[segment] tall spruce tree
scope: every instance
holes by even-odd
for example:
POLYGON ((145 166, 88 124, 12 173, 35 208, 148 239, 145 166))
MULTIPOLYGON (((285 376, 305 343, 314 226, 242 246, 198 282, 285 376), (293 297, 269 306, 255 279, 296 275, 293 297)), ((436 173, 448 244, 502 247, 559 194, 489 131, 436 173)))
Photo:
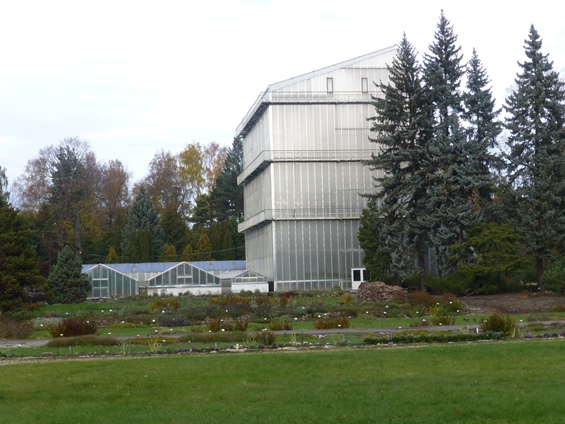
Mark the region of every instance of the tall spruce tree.
POLYGON ((159 217, 157 212, 152 206, 147 196, 146 189, 142 186, 139 190, 131 207, 128 213, 126 224, 123 231, 123 240, 122 249, 124 261, 129 262, 140 262, 155 261, 161 254, 164 241, 164 233, 159 221, 159 217))
POLYGON ((555 252, 563 252, 565 248, 565 136, 564 124, 565 108, 565 95, 564 86, 547 55, 541 52, 542 40, 532 24, 524 46, 527 59, 519 65, 521 70, 515 79, 516 89, 507 97, 505 108, 508 114, 506 124, 509 134, 507 141, 509 148, 508 174, 512 192, 512 217, 514 226, 522 238, 524 249, 535 258, 538 284, 543 290, 542 277, 544 270, 544 261, 551 258, 555 252))
POLYGON ((464 109, 463 116, 466 122, 467 142, 467 162, 471 175, 475 177, 470 189, 475 190, 480 199, 491 199, 493 191, 493 178, 492 169, 500 167, 499 158, 492 152, 497 145, 497 138, 502 130, 502 124, 498 119, 501 110, 496 109, 494 100, 489 86, 490 81, 474 48, 472 56, 467 66, 467 75, 466 91, 463 95, 464 109))
MULTIPOLYGON (((466 162, 465 178, 462 182, 462 189, 473 202, 474 222, 464 230, 467 237, 473 234, 473 241, 477 240, 477 234, 486 231, 488 236, 505 234, 502 227, 493 232, 492 226, 484 226, 498 221, 498 202, 492 202, 495 185, 493 170, 502 168, 500 158, 493 153, 497 143, 497 138, 502 129, 502 125, 497 118, 501 110, 495 109, 495 104, 489 85, 490 81, 474 48, 472 56, 467 65, 467 75, 466 91, 462 96, 464 108, 462 115, 464 121, 467 140, 464 146, 464 155, 466 162)), ((454 254, 451 258, 453 263, 457 263, 459 270, 479 269, 475 264, 483 259, 476 252, 477 247, 468 240, 459 240, 456 244, 450 246, 450 253, 454 254)))
POLYGON ((426 217, 430 215, 426 181, 429 173, 427 158, 431 132, 428 103, 422 87, 421 72, 414 49, 404 34, 389 70, 390 84, 379 84, 384 96, 374 98, 375 115, 371 130, 376 135, 369 140, 378 144, 380 148, 367 163, 376 175, 374 179, 376 192, 368 196, 368 208, 362 216, 359 234, 360 242, 365 251, 365 261, 371 272, 384 272, 386 266, 392 274, 403 278, 418 275, 423 288, 427 271, 425 257, 430 246, 429 223, 426 217), (373 243, 375 239, 379 240, 378 244, 373 243))
POLYGON ((449 259, 449 246, 463 241, 465 237, 465 229, 473 226, 480 222, 480 211, 475 205, 474 194, 479 186, 478 177, 469 158, 473 151, 472 144, 468 143, 463 121, 463 96, 460 86, 465 69, 462 63, 461 48, 456 45, 457 39, 451 24, 442 11, 433 42, 424 58, 424 76, 426 91, 434 114, 433 135, 429 150, 430 168, 432 172, 428 177, 427 192, 430 200, 429 209, 432 213, 430 221, 432 228, 432 239, 436 252, 436 263, 438 275, 444 276, 453 271, 449 259))

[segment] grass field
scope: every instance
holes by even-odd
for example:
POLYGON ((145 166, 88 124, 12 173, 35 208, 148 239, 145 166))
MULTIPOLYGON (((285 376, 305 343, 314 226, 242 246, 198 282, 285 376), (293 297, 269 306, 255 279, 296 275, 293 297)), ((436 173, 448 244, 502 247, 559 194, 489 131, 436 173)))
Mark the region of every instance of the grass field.
POLYGON ((0 423, 9 423, 288 423, 563 423, 565 415, 565 367, 563 363, 565 339, 510 342, 434 345, 417 348, 332 349, 308 352, 189 355, 105 360, 23 363, 7 360, 0 363, 0 423))

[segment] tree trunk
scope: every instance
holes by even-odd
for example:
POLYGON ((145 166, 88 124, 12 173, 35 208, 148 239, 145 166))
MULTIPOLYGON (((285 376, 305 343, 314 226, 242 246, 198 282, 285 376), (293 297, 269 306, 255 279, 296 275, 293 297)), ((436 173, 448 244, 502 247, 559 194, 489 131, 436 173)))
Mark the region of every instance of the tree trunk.
POLYGON ((82 241, 81 227, 81 223, 80 216, 78 212, 75 212, 74 227, 75 244, 77 259, 78 262, 82 264, 83 260, 82 241))
POLYGON ((418 258, 420 271, 419 272, 420 290, 422 291, 426 291, 426 283, 425 285, 426 279, 425 259, 424 255, 420 254, 419 253, 418 258))
POLYGON ((544 267, 543 258, 539 257, 536 257, 536 268, 537 280, 538 288, 543 291, 545 290, 542 280, 542 276, 544 271, 544 267))

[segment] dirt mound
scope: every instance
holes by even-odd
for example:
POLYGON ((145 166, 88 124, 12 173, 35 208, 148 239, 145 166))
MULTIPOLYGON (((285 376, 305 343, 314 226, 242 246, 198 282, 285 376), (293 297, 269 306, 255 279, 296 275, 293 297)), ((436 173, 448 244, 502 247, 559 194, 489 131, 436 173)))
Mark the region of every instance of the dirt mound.
POLYGON ((358 289, 356 297, 358 301, 374 301, 387 300, 393 298, 395 293, 403 291, 401 287, 397 286, 387 285, 383 282, 365 282, 360 285, 358 289))
POLYGON ((507 314, 534 313, 542 313, 554 311, 561 309, 565 312, 565 297, 552 295, 525 292, 521 293, 490 295, 482 295, 462 297, 457 299, 467 305, 470 313, 479 315, 489 314, 496 312, 507 314))

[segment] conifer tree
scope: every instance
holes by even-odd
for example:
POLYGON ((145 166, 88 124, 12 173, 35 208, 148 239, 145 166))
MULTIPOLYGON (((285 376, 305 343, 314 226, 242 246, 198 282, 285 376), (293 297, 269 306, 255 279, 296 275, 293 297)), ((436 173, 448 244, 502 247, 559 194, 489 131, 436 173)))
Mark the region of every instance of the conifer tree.
POLYGON ((47 287, 45 280, 39 273, 39 261, 34 248, 37 236, 30 222, 10 205, 5 198, 0 197, 0 313, 11 313, 27 307, 32 303, 44 301, 47 287))
POLYGON ((171 208, 165 208, 161 214, 160 224, 164 233, 164 242, 170 245, 173 245, 177 251, 181 251, 186 243, 188 235, 188 227, 182 215, 177 211, 171 208))
POLYGON ((433 42, 424 58, 424 79, 429 102, 433 108, 434 123, 432 140, 429 146, 430 173, 428 177, 427 191, 429 198, 430 223, 432 230, 432 241, 436 251, 436 263, 438 275, 444 276, 451 272, 449 261, 449 246, 465 241, 465 229, 478 224, 481 218, 480 209, 476 207, 474 196, 481 184, 473 163, 469 158, 473 151, 472 144, 468 143, 462 120, 464 112, 463 97, 460 87, 465 70, 462 61, 461 48, 456 45, 457 39, 450 21, 446 19, 442 11, 433 42))
POLYGON ((152 206, 147 196, 146 189, 142 186, 137 194, 129 212, 128 212, 126 224, 123 231, 123 240, 122 249, 125 262, 140 262, 155 261, 160 255, 162 250, 164 239, 164 233, 159 221, 158 213, 152 206))
POLYGON ((213 191, 212 192, 210 201, 219 220, 227 220, 231 217, 235 217, 238 220, 242 218, 244 213, 243 186, 237 185, 237 178, 243 171, 243 140, 239 137, 235 137, 232 144, 232 148, 228 149, 222 173, 218 177, 213 191))
POLYGON ((119 258, 117 253, 114 247, 112 245, 110 248, 107 256, 104 263, 106 264, 119 263, 119 258))
POLYGON ((221 260, 235 260, 236 257, 234 249, 233 238, 228 226, 227 227, 223 234, 222 238, 221 253, 221 260))
POLYGON ((489 150, 497 146, 497 138, 502 129, 502 124, 498 121, 498 117, 500 110, 495 109, 495 102, 492 96, 491 89, 487 86, 491 83, 474 48, 472 56, 467 66, 467 70, 466 74, 467 78, 466 91, 463 95, 463 100, 465 108, 463 115, 468 125, 466 129, 469 143, 472 148, 470 152, 477 159, 477 163, 481 165, 481 168, 485 169, 484 174, 491 174, 486 171, 493 165, 497 158, 493 155, 489 153, 489 150))
POLYGON ((194 259, 193 250, 191 245, 189 244, 187 244, 184 248, 181 255, 181 260, 187 262, 193 261, 194 259))
POLYGON ((497 145, 497 138, 502 130, 502 125, 498 118, 500 111, 495 108, 495 101, 492 96, 491 89, 487 86, 491 83, 474 48, 472 56, 467 66, 467 91, 462 95, 465 108, 463 115, 467 124, 466 130, 467 134, 467 161, 471 174, 476 177, 475 184, 470 187, 477 190, 481 198, 489 199, 492 194, 494 181, 491 169, 500 167, 499 158, 492 151, 497 145))
MULTIPOLYGON (((376 193, 369 195, 369 209, 361 219, 361 228, 359 234, 361 245, 365 250, 366 262, 377 261, 381 267, 383 263, 389 264, 392 273, 403 278, 418 274, 423 287, 425 278, 425 256, 429 247, 429 224, 426 219, 429 214, 425 180, 429 172, 426 161, 428 145, 431 136, 430 119, 426 98, 423 91, 420 70, 414 49, 404 34, 399 46, 397 54, 389 68, 390 80, 389 85, 379 84, 384 96, 373 98, 376 113, 371 130, 376 134, 371 141, 379 144, 379 150, 367 163, 376 174, 375 180, 376 193), (374 239, 378 233, 379 247, 373 245, 374 239)), ((370 264, 374 273, 377 268, 370 264)))
POLYGON ((195 254, 197 261, 212 261, 213 259, 211 252, 212 252, 212 246, 209 238, 207 232, 202 232, 200 236, 196 245, 195 254))
POLYGON ((160 262, 174 262, 178 260, 177 253, 176 249, 174 245, 165 244, 163 248, 163 251, 160 258, 159 259, 160 262))
POLYGON ((48 277, 48 283, 52 293, 54 303, 72 303, 83 302, 86 298, 91 288, 90 283, 86 275, 82 274, 82 265, 78 262, 75 251, 70 246, 65 246, 58 256, 56 264, 53 267, 48 277))
MULTIPOLYGON (((467 75, 466 91, 462 96, 464 108, 462 115, 465 122, 465 129, 467 140, 464 146, 464 153, 466 169, 462 187, 468 199, 472 199, 474 210, 474 221, 465 230, 465 235, 470 236, 473 232, 473 238, 477 241, 477 232, 489 230, 490 235, 505 235, 502 227, 499 232, 490 230, 492 226, 484 227, 485 224, 493 223, 496 219, 498 204, 492 201, 495 185, 493 169, 500 169, 501 165, 500 159, 492 152, 497 145, 497 138, 501 131, 502 125, 497 118, 501 111, 495 109, 495 102, 488 86, 490 81, 474 48, 472 56, 467 65, 467 75)), ((454 245, 450 246, 450 252, 458 252, 451 259, 458 265, 458 269, 480 269, 474 265, 481 259, 476 253, 474 244, 461 239, 454 245), (461 247, 466 245, 467 249, 461 247)))
POLYGON ((513 223, 523 242, 524 249, 536 259, 537 282, 541 289, 544 269, 544 261, 551 258, 555 252, 565 252, 565 131, 564 127, 565 107, 565 95, 564 86, 547 55, 541 52, 542 40, 532 24, 524 46, 527 59, 523 63, 519 63, 520 71, 515 79, 516 89, 507 97, 505 108, 509 116, 506 122, 506 127, 510 133, 507 141, 509 149, 508 166, 509 182, 513 190, 511 194, 513 223))

